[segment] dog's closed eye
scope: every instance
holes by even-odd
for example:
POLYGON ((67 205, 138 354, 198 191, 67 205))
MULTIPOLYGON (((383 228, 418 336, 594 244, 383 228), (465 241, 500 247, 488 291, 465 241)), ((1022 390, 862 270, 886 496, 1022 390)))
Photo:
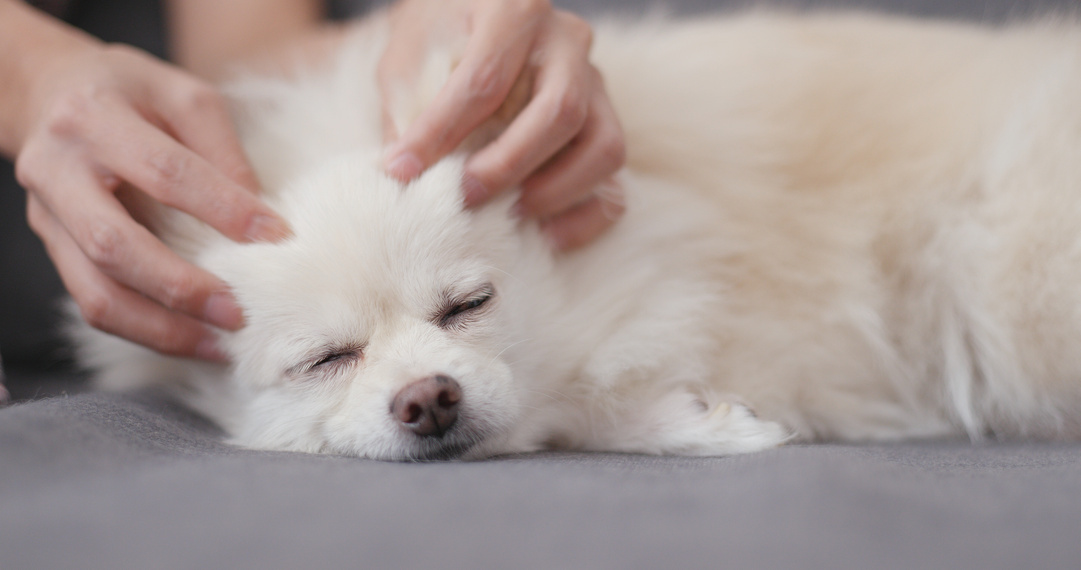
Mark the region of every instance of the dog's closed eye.
POLYGON ((287 375, 305 374, 315 372, 325 373, 334 372, 358 361, 363 357, 363 346, 357 345, 347 345, 349 346, 331 347, 287 371, 287 375))
POLYGON ((452 326, 462 323, 470 314, 474 313, 488 303, 495 295, 494 287, 490 284, 485 285, 465 298, 460 300, 449 302, 447 306, 437 315, 436 319, 440 327, 446 328, 452 326))
POLYGON ((351 351, 346 352, 335 352, 324 355, 321 359, 313 364, 311 368, 315 368, 334 363, 345 359, 349 359, 355 357, 355 353, 351 351))

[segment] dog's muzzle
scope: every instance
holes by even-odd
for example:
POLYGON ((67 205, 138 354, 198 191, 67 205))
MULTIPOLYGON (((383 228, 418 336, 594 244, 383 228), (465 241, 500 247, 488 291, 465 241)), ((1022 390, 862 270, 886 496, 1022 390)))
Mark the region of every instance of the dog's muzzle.
POLYGON ((409 459, 422 461, 454 459, 463 455, 485 438, 481 430, 476 429, 468 419, 461 418, 464 398, 460 384, 452 377, 442 374, 436 374, 411 383, 400 390, 391 401, 390 413, 394 421, 407 433, 406 437, 412 440, 413 451, 409 455, 409 459))

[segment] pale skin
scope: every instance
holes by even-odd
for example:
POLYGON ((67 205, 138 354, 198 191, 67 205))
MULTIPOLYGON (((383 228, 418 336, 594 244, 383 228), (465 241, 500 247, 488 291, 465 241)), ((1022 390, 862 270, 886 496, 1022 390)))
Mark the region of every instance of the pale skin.
MULTIPOLYGON (((41 238, 70 294, 92 326, 168 354, 222 361, 214 328, 236 330, 243 326, 243 315, 223 281, 179 258, 155 237, 141 212, 150 199, 187 212, 236 241, 278 241, 291 235, 287 223, 258 199, 259 185, 231 126, 224 101, 212 82, 236 62, 264 61, 294 45, 316 56, 332 46, 340 31, 323 23, 322 4, 316 0, 174 0, 167 5, 175 66, 131 48, 104 44, 15 0, 0 0, 0 152, 15 159, 18 181, 26 188, 30 226, 41 238)), ((540 0, 401 0, 391 9, 392 39, 381 61, 379 82, 382 89, 415 73, 421 47, 452 23, 466 35, 464 57, 432 104, 401 134, 388 129, 385 168, 390 176, 410 180, 453 149, 501 106, 522 73, 533 74, 532 98, 501 136, 471 156, 466 165, 466 203, 473 207, 512 187, 521 186, 520 215, 537 218, 556 249, 571 249, 590 242, 622 214, 622 193, 611 177, 623 162, 623 137, 597 72, 588 61, 590 30, 583 21, 540 0)))

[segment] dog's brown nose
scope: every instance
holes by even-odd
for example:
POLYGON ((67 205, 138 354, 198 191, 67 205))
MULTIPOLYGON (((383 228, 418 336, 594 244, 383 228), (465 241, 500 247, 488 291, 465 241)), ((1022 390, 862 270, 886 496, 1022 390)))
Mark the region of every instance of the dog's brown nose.
POLYGON ((457 420, 459 403, 462 397, 460 385, 451 377, 444 375, 434 375, 412 383, 401 390, 393 399, 390 410, 393 417, 400 423, 418 435, 425 436, 441 437, 457 420))

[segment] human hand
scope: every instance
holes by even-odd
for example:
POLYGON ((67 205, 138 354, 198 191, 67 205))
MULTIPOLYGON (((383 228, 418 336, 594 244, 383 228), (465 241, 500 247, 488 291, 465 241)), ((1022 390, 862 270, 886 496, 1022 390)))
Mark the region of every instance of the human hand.
POLYGON ((387 151, 384 167, 390 175, 409 181, 460 144, 474 130, 502 106, 520 75, 533 73, 531 99, 500 137, 467 159, 463 184, 467 206, 479 205, 503 190, 520 184, 522 192, 518 207, 522 216, 540 218, 543 231, 558 249, 570 249, 590 242, 618 219, 624 210, 622 189, 613 177, 624 161, 623 131, 606 95, 600 74, 587 60, 593 35, 588 24, 573 14, 553 9, 546 0, 401 0, 390 12, 391 36, 379 67, 379 84, 386 103, 394 86, 405 83, 418 72, 429 43, 451 29, 468 35, 463 58, 430 106, 404 131, 387 151))
POLYGON ((168 354, 222 361, 210 324, 228 330, 243 326, 243 316, 226 285, 213 275, 181 259, 151 233, 142 208, 150 200, 187 212, 236 241, 273 241, 290 234, 286 224, 256 197, 257 181, 234 134, 223 99, 212 86, 132 48, 83 42, 78 49, 67 49, 36 73, 28 90, 26 119, 17 148, 16 176, 28 193, 28 221, 45 245, 64 282, 90 325, 168 354))

